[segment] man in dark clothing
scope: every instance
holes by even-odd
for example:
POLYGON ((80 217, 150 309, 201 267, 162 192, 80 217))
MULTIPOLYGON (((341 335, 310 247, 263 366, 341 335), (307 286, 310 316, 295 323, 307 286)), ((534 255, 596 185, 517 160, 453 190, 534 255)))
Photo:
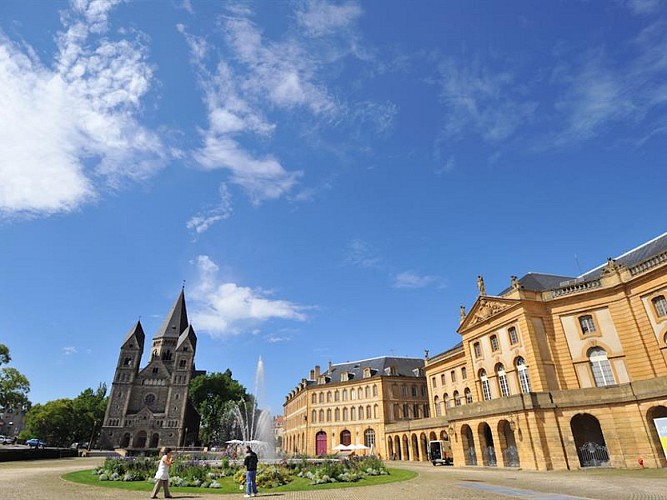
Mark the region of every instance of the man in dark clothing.
POLYGON ((246 455, 244 461, 244 465, 246 468, 246 493, 244 497, 253 497, 257 495, 256 474, 258 461, 258 457, 256 453, 252 451, 251 447, 248 445, 246 448, 246 455))

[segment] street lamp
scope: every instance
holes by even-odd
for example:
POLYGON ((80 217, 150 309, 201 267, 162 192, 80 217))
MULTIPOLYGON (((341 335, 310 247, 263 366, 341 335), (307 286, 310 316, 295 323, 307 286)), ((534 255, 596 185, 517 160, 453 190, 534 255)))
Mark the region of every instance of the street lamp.
POLYGON ((89 439, 87 450, 90 451, 91 449, 95 433, 95 429, 98 422, 98 421, 96 418, 93 423, 92 431, 90 441, 89 439))

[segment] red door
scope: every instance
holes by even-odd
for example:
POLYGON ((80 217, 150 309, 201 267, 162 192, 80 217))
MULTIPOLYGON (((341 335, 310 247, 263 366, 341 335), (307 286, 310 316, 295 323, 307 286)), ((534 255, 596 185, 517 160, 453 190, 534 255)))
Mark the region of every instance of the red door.
POLYGON ((325 456, 327 453, 327 436, 325 432, 321 431, 316 434, 316 455, 321 456, 325 456))

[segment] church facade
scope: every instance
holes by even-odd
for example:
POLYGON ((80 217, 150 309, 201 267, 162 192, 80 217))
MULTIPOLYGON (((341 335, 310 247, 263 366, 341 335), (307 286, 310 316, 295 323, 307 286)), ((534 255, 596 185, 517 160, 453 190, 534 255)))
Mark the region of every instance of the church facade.
POLYGON ((182 290, 169 314, 154 336, 150 346, 150 357, 147 365, 141 369, 140 364, 144 350, 145 336, 141 323, 137 322, 126 335, 121 346, 100 437, 100 447, 105 448, 141 449, 156 448, 164 446, 177 447, 193 444, 197 439, 199 426, 199 416, 189 397, 189 383, 194 376, 205 373, 195 370, 195 358, 197 337, 188 320, 184 292, 182 290))

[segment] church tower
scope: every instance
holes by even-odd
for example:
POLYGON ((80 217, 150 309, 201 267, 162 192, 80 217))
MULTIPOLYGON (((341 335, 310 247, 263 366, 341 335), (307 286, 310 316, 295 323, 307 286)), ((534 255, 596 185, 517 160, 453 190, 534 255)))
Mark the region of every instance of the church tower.
POLYGON ((194 361, 197 342, 195 331, 188 321, 184 292, 183 289, 166 318, 153 337, 148 364, 143 369, 139 368, 143 351, 145 335, 140 321, 129 331, 121 347, 100 439, 100 446, 107 448, 121 448, 138 450, 165 446, 176 447, 194 443, 198 436, 199 416, 189 398, 189 385, 192 377, 206 372, 196 370, 194 361))

